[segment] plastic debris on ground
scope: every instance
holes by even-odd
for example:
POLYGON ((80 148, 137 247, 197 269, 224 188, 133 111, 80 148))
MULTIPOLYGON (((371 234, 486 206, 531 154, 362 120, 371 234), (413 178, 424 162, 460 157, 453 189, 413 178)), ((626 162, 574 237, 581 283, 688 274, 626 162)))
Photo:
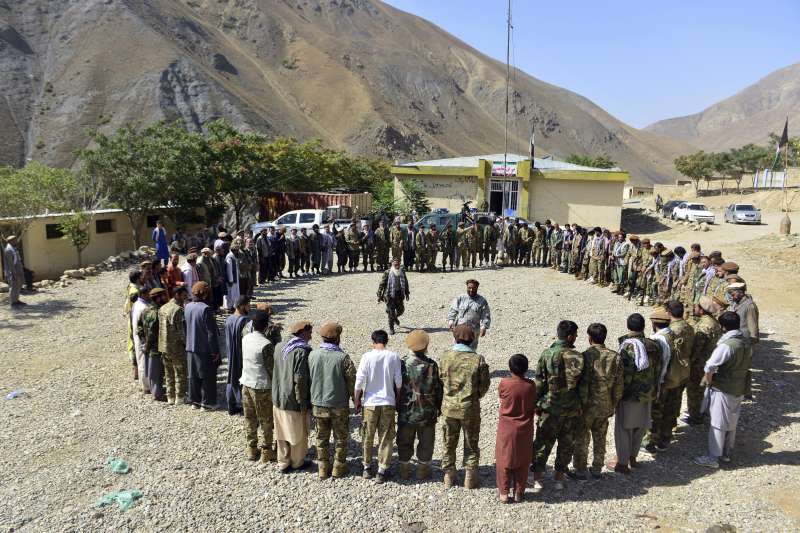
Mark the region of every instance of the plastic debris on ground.
POLYGON ((117 459, 110 456, 105 463, 110 466, 112 472, 116 474, 126 474, 131 470, 127 462, 121 459, 117 459))
POLYGON ((138 490, 126 490, 122 491, 114 492, 105 495, 97 502, 96 507, 104 507, 116 503, 121 511, 126 511, 134 505, 136 501, 142 497, 142 492, 138 490))
POLYGON ((23 394, 24 396, 24 391, 21 389, 10 392, 5 397, 6 400, 10 400, 21 397, 23 394))

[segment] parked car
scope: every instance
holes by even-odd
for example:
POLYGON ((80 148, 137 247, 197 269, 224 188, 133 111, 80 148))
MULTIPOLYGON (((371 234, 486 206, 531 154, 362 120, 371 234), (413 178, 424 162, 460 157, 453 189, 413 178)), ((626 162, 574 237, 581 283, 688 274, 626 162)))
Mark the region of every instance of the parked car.
POLYGON ((728 206, 727 205, 724 216, 724 221, 727 223, 737 223, 761 224, 761 211, 752 204, 732 204, 728 206))
POLYGON ((342 229, 348 227, 351 222, 352 212, 349 206, 331 206, 325 209, 308 209, 294 210, 283 214, 273 221, 269 222, 262 222, 251 225, 251 230, 254 234, 261 231, 263 228, 280 226, 288 228, 297 228, 298 230, 305 228, 310 231, 316 223, 320 228, 325 224, 333 223, 337 229, 342 229))
POLYGON ((672 218, 673 209, 685 201, 681 200, 671 200, 662 205, 661 211, 660 215, 661 213, 662 218, 672 218))
MULTIPOLYGON (((449 221, 455 228, 461 220, 461 213, 442 212, 432 212, 422 216, 415 225, 419 228, 428 228, 434 223, 438 229, 444 228, 449 221)), ((494 217, 489 213, 472 213, 471 216, 480 224, 484 225, 494 221, 494 217)), ((467 220, 465 227, 470 227, 473 223, 467 220)), ((402 224, 401 226, 404 230, 408 224, 402 224)))
POLYGON ((715 221, 715 217, 714 213, 707 209, 705 205, 700 203, 687 202, 683 202, 673 209, 672 218, 676 220, 681 220, 693 222, 705 222, 713 225, 715 221))

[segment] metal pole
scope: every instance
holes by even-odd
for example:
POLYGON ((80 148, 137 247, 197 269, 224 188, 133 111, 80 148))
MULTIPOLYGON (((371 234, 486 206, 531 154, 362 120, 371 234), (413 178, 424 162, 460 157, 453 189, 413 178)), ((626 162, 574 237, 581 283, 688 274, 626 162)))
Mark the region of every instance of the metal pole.
POLYGON ((512 25, 511 24, 511 0, 508 0, 507 15, 507 33, 506 68, 506 82, 504 136, 505 137, 504 144, 503 183, 503 194, 502 211, 501 215, 505 217, 505 212, 507 208, 507 196, 511 193, 507 193, 508 183, 508 177, 507 173, 508 163, 508 129, 509 107, 510 85, 510 38, 512 25))

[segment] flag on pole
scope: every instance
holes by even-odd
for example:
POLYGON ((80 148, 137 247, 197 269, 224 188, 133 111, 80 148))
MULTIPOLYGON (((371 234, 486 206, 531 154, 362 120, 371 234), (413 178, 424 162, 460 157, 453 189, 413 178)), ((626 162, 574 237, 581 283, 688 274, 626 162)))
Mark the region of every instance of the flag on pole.
POLYGON ((535 149, 535 136, 533 128, 532 127, 532 132, 531 134, 529 151, 530 151, 529 155, 532 163, 530 164, 533 166, 534 157, 535 149))
POLYGON ((776 154, 779 153, 782 148, 788 145, 789 140, 788 133, 788 118, 787 116, 783 131, 776 148, 776 154))

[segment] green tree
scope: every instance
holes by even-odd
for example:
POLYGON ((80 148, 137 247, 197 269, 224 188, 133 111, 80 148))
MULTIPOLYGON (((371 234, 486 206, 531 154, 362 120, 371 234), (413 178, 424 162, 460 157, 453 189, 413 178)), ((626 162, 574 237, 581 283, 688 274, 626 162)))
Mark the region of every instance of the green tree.
POLYGON ((616 162, 603 155, 599 156, 588 156, 572 153, 565 159, 566 162, 578 165, 596 168, 610 169, 616 166, 616 162))
POLYGON ((691 154, 680 156, 674 160, 675 169, 682 174, 690 178, 693 182, 696 194, 699 191, 700 180, 707 179, 713 175, 712 161, 708 154, 702 150, 691 154))
POLYGON ((411 178, 412 179, 405 179, 401 181, 401 188, 403 196, 402 208, 408 214, 415 210, 420 215, 430 212, 430 200, 425 189, 419 180, 411 178))
MULTIPOLYGON (((780 134, 770 133, 768 146, 766 148, 769 153, 772 154, 772 160, 768 161, 770 166, 774 162, 775 166, 784 167, 784 152, 782 147, 779 157, 775 159, 776 148, 780 138, 780 134)), ((788 145, 788 165, 795 168, 800 162, 800 137, 790 137, 788 145)))
POLYGON ((394 185, 393 181, 385 181, 376 185, 373 191, 373 212, 382 212, 392 218, 399 210, 398 203, 394 195, 394 185))
POLYGON ((12 234, 22 237, 34 220, 32 217, 48 212, 65 210, 71 208, 65 202, 75 182, 75 175, 67 170, 48 167, 37 162, 32 162, 21 169, 9 167, 0 167, 0 218, 14 218, 0 225, 0 233, 5 237, 12 234))
POLYGON ((122 210, 131 222, 135 247, 141 244, 140 231, 148 215, 155 212, 168 213, 169 208, 190 209, 204 206, 213 199, 214 185, 209 172, 210 155, 203 140, 199 135, 187 132, 178 126, 159 123, 144 128, 128 125, 122 126, 111 137, 95 132, 92 137, 97 147, 79 151, 78 155, 83 164, 83 174, 97 180, 100 189, 104 190, 108 203, 122 210))
POLYGON ((69 241, 76 250, 77 253, 78 267, 82 267, 82 253, 88 245, 90 241, 90 226, 93 217, 81 211, 69 215, 59 224, 59 228, 63 234, 62 238, 69 241))

